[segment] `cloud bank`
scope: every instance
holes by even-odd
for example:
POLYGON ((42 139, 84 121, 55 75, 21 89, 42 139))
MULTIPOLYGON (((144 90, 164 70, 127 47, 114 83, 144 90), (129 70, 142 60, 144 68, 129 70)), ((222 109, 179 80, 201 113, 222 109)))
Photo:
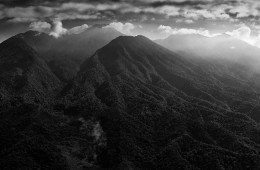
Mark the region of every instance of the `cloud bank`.
MULTIPOLYGON (((34 22, 30 24, 29 29, 33 30, 46 33, 57 38, 61 37, 62 35, 71 34, 78 34, 85 31, 86 30, 90 27, 89 25, 85 24, 68 29, 63 27, 62 21, 61 21, 57 19, 51 23, 40 21, 34 22)), ((189 35, 194 34, 201 35, 207 37, 214 37, 223 34, 223 32, 217 33, 211 33, 209 30, 200 28, 199 29, 191 28, 174 28, 170 26, 161 25, 156 28, 159 32, 158 34, 162 36, 162 38, 165 34, 166 36, 175 35, 189 35)), ((254 36, 252 35, 252 31, 249 26, 243 25, 237 29, 230 31, 224 32, 224 33, 229 35, 234 38, 238 39, 245 42, 249 44, 260 48, 260 33, 254 36)), ((126 35, 132 35, 130 36, 138 35, 133 31, 137 28, 142 30, 145 31, 143 27, 137 26, 131 23, 127 22, 128 23, 116 22, 111 22, 111 23, 101 28, 112 28, 126 35)), ((153 30, 154 33, 157 30, 153 30)))
POLYGON ((202 29, 196 29, 182 28, 176 29, 178 28, 173 28, 169 26, 160 25, 157 29, 167 34, 172 35, 178 34, 180 35, 195 34, 202 35, 208 37, 213 37, 221 34, 211 34, 208 30, 202 29))
POLYGON ((61 21, 57 19, 55 20, 53 20, 53 22, 51 24, 47 22, 44 22, 40 21, 31 23, 29 27, 32 30, 46 33, 56 38, 58 38, 62 36, 62 35, 69 34, 78 34, 82 32, 83 32, 89 28, 90 27, 86 24, 82 24, 84 25, 74 27, 70 29, 67 29, 63 27, 62 21, 61 21))
MULTIPOLYGON (((238 39, 247 43, 253 46, 260 48, 260 34, 259 34, 255 36, 252 35, 252 31, 248 26, 244 25, 241 26, 241 27, 232 31, 225 32, 225 34, 229 35, 234 38, 238 39)), ((158 28, 160 31, 169 35, 183 35, 194 34, 201 35, 207 37, 214 37, 222 34, 224 33, 219 33, 211 34, 209 30, 201 29, 197 29, 179 28, 173 28, 169 26, 160 25, 158 28)))
POLYGON ((102 28, 113 28, 122 33, 126 35, 133 35, 132 30, 137 26, 135 26, 131 23, 124 23, 126 24, 119 22, 113 22, 108 25, 102 28))
POLYGON ((256 35, 257 36, 252 36, 252 30, 247 26, 243 26, 239 28, 230 32, 227 32, 225 33, 233 37, 248 43, 249 44, 257 47, 260 48, 260 34, 256 35))
POLYGON ((56 38, 57 38, 67 33, 68 30, 65 28, 63 28, 63 26, 62 22, 58 20, 54 20, 53 23, 52 29, 50 33, 49 34, 55 37, 56 38))
POLYGON ((260 17, 260 11, 259 13, 260 3, 258 0, 220 0, 216 1, 210 0, 134 0, 110 0, 88 1, 76 0, 68 2, 55 0, 46 2, 42 0, 29 0, 19 3, 12 1, 6 4, 6 1, 0 0, 0 19, 5 18, 13 22, 28 22, 46 18, 55 18, 60 17, 59 20, 90 19, 101 19, 105 17, 109 18, 113 17, 120 18, 120 14, 125 15, 126 21, 128 17, 144 15, 150 16, 151 15, 163 16, 167 18, 172 17, 181 17, 187 19, 199 20, 199 19, 222 20, 236 21, 245 18, 256 20, 260 17))
POLYGON ((38 21, 39 22, 34 22, 29 25, 29 28, 32 30, 41 32, 48 33, 51 29, 51 24, 50 24, 46 22, 38 21))
MULTIPOLYGON (((225 31, 233 29, 239 24, 242 23, 248 25, 253 33, 257 32, 258 30, 251 26, 255 23, 260 25, 260 4, 259 0, 94 0, 72 0, 68 1, 62 0, 28 0, 22 1, 12 0, 8 1, 4 0, 0 0, 0 18, 1 19, 0 27, 4 27, 9 24, 28 24, 32 22, 42 21, 43 22, 57 19, 62 22, 70 23, 74 22, 92 24, 93 22, 105 24, 111 23, 112 21, 124 23, 137 23, 140 25, 149 24, 154 26, 165 25, 175 26, 172 24, 177 24, 181 27, 198 30, 197 29, 202 28, 211 32, 220 29, 221 24, 230 26, 225 31), (216 23, 216 26, 211 26, 216 23)), ((53 23, 50 23, 53 31, 53 36, 59 36, 60 34, 64 34, 65 30, 62 30, 60 23, 56 23, 55 27, 53 23)), ((127 34, 133 33, 128 29, 132 29, 129 25, 125 26, 119 25, 110 25, 127 34)))

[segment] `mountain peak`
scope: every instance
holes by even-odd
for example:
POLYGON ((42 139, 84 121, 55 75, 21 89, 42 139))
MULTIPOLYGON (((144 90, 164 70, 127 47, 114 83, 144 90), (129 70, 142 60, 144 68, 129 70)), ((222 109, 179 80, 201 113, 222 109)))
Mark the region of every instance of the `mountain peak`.
POLYGON ((30 38, 31 39, 37 37, 47 37, 51 38, 53 36, 49 36, 48 34, 42 32, 31 30, 28 31, 23 33, 21 33, 16 35, 16 36, 21 38, 26 39, 30 38))
POLYGON ((44 33, 41 32, 32 30, 30 30, 26 32, 25 31, 24 35, 29 35, 36 36, 44 33))
POLYGON ((126 36, 122 35, 124 36, 120 36, 113 40, 112 40, 110 44, 119 43, 119 44, 123 44, 128 46, 131 45, 136 46, 136 42, 138 44, 142 42, 144 42, 148 43, 149 42, 153 42, 150 39, 142 35, 132 36, 126 36))
POLYGON ((97 51, 91 58, 87 59, 85 63, 81 67, 81 73, 88 71, 90 65, 93 66, 93 63, 101 63, 110 75, 115 75, 120 74, 124 72, 129 72, 130 74, 134 74, 134 72, 139 73, 139 78, 142 77, 142 79, 149 79, 146 74, 149 72, 153 72, 152 69, 151 62, 158 60, 165 61, 169 56, 173 56, 173 53, 158 45, 149 39, 141 35, 136 36, 121 36, 113 40, 108 44, 102 48, 97 51), (163 58, 160 58, 155 54, 161 54, 163 58), (146 71, 147 73, 141 73, 146 71))

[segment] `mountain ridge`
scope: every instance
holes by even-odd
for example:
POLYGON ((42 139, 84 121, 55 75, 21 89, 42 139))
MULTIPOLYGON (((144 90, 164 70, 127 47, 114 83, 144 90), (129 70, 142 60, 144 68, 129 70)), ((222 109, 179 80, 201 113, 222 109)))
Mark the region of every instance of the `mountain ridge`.
POLYGON ((58 78, 62 81, 68 82, 74 77, 79 70, 80 65, 85 59, 89 57, 97 50, 105 45, 110 41, 118 36, 122 35, 122 34, 113 29, 105 28, 89 28, 83 32, 76 34, 65 35, 59 38, 54 38, 53 36, 35 31, 29 31, 22 34, 18 34, 17 37, 21 38, 27 42, 32 48, 39 53, 39 54, 46 62, 58 78))

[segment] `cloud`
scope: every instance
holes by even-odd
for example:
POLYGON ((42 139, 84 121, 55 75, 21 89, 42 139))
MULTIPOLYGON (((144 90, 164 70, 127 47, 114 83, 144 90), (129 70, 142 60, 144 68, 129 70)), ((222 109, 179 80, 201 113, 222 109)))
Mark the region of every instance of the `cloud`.
POLYGON ((225 33, 233 37, 245 42, 249 44, 257 47, 260 48, 260 34, 258 33, 259 34, 254 36, 253 37, 251 28, 245 25, 242 25, 241 27, 235 30, 227 32, 225 33))
POLYGON ((234 30, 231 32, 226 32, 226 34, 227 34, 240 39, 246 39, 250 38, 251 34, 251 29, 249 27, 245 26, 239 28, 235 30, 234 30))
POLYGON ((178 7, 166 5, 166 6, 159 7, 155 8, 149 8, 144 10, 144 12, 151 12, 159 14, 163 14, 167 16, 168 17, 172 16, 176 16, 180 15, 180 8, 178 7))
POLYGON ((66 32, 69 34, 78 34, 83 32, 89 28, 90 27, 86 24, 72 28, 66 32))
POLYGON ((255 4, 243 3, 242 4, 235 6, 229 10, 229 14, 230 13, 236 16, 236 18, 243 18, 253 16, 259 16, 259 14, 258 10, 259 6, 255 4))
POLYGON ((215 17, 216 18, 223 20, 232 20, 232 18, 226 11, 230 10, 231 8, 232 10, 232 6, 224 4, 220 4, 222 5, 215 6, 211 8, 211 12, 215 17))
MULTIPOLYGON (((243 25, 241 27, 232 31, 226 32, 224 33, 227 34, 234 38, 238 39, 256 47, 260 48, 260 32, 258 35, 254 36, 252 36, 252 31, 249 26, 243 25)), ((217 33, 213 34, 211 33, 207 30, 203 29, 194 29, 182 28, 176 29, 178 28, 173 28, 169 26, 160 25, 158 28, 161 32, 168 35, 172 35, 176 34, 181 35, 195 34, 202 35, 208 37, 213 37, 223 34, 221 33, 217 33)))
MULTIPOLYGON (((191 18, 195 20, 204 19, 217 20, 221 20, 238 21, 235 19, 258 17, 260 17, 260 13, 259 10, 260 6, 260 2, 256 0, 232 0, 234 1, 224 0, 215 1, 213 0, 181 0, 151 0, 150 2, 151 6, 153 13, 158 14, 163 14, 167 16, 172 16, 168 13, 173 13, 172 17, 173 16, 181 16, 187 18, 191 18), (161 12, 164 10, 158 10, 161 8, 165 8, 166 6, 168 8, 167 12, 161 12), (179 8, 178 12, 175 10, 179 8)), ((144 12, 148 9, 144 8, 140 11, 144 12)), ((148 0, 141 0, 143 1, 149 4, 148 0)))
POLYGON ((177 19, 176 22, 177 23, 185 23, 190 24, 194 23, 194 21, 190 19, 184 19, 186 20, 181 19, 177 19))
POLYGON ((59 20, 54 20, 53 23, 51 32, 49 34, 55 37, 56 38, 57 38, 67 33, 68 30, 65 28, 63 28, 63 25, 61 21, 59 20))
POLYGON ((28 7, 3 7, 1 10, 1 18, 5 18, 9 19, 9 22, 31 22, 37 20, 37 19, 42 18, 48 17, 52 15, 52 10, 54 10, 50 7, 38 6, 30 6, 28 7))
POLYGON ((171 35, 177 34, 181 35, 194 34, 202 35, 208 37, 213 37, 221 34, 211 34, 208 30, 200 29, 194 29, 184 28, 176 29, 178 28, 173 28, 169 26, 160 25, 157 29, 164 33, 171 35))
POLYGON ((84 3, 71 2, 67 3, 63 3, 60 8, 59 10, 75 10, 83 12, 83 11, 90 10, 104 11, 107 10, 115 10, 129 6, 129 4, 123 3, 92 3, 94 4, 88 3, 84 3))
POLYGON ((63 27, 62 21, 55 19, 51 24, 47 22, 40 21, 34 22, 29 25, 29 29, 32 30, 46 33, 57 38, 61 37, 62 35, 69 34, 78 34, 82 32, 83 32, 89 28, 90 27, 86 24, 82 24, 84 25, 74 27, 70 29, 67 29, 63 27))
POLYGON ((47 18, 51 19, 58 18, 60 19, 58 20, 69 20, 82 19, 86 20, 91 19, 97 19, 99 16, 99 10, 103 9, 108 11, 109 7, 99 6, 98 9, 95 9, 95 6, 89 4, 90 8, 87 8, 88 4, 86 3, 71 3, 73 4, 67 3, 65 3, 60 6, 39 6, 17 7, 6 7, 0 8, 0 19, 6 18, 10 22, 30 22, 39 20, 43 20, 47 18), (72 9, 73 5, 75 5, 74 8, 73 7, 72 9))
POLYGON ((125 6, 125 8, 121 8, 120 11, 120 12, 124 14, 127 13, 137 13, 137 14, 141 13, 150 14, 150 13, 160 15, 164 15, 168 17, 172 16, 176 16, 180 15, 179 10, 180 12, 180 8, 178 7, 167 5, 163 6, 157 7, 153 8, 155 7, 144 6, 146 7, 130 6, 125 6))
MULTIPOLYGON (((171 5, 176 6, 196 6, 208 4, 210 2, 212 2, 212 0, 155 0, 153 1, 154 0, 150 1, 151 5, 156 7, 157 6, 171 5)), ((148 2, 148 0, 144 0, 147 2, 148 2)))
POLYGON ((194 21, 189 19, 187 20, 183 21, 188 24, 190 24, 194 23, 194 21))
POLYGON ((36 21, 36 19, 34 18, 28 18, 19 17, 15 18, 8 20, 8 22, 13 23, 24 23, 36 21))
POLYGON ((162 6, 166 5, 183 6, 191 6, 204 5, 214 1, 215 0, 139 0, 139 1, 147 3, 153 6, 162 6))
MULTIPOLYGON (((125 15, 125 21, 133 15, 127 15, 128 13, 135 14, 135 18, 140 14, 149 16, 151 14, 158 15, 162 15, 168 18, 177 16, 184 17, 189 20, 190 19, 197 20, 202 19, 217 20, 226 20, 239 19, 247 17, 260 17, 259 10, 258 11, 260 5, 259 1, 253 0, 221 0, 217 1, 209 0, 134 0, 124 0, 120 1, 110 0, 107 1, 103 0, 97 2, 92 0, 87 1, 77 0, 67 2, 65 1, 48 1, 47 3, 42 0, 27 0, 16 7, 11 5, 7 6, 1 5, 0 8, 0 18, 4 18, 12 20, 12 22, 28 22, 36 20, 44 20, 46 17, 50 19, 57 18, 61 20, 72 20, 81 19, 85 20, 94 19, 101 19, 105 17, 111 17, 108 13, 117 13, 113 19, 117 19, 121 17, 120 14, 125 15), (28 4, 26 5, 21 4, 28 4)), ((7 5, 11 3, 2 3, 7 5)))
POLYGON ((210 19, 216 19, 216 16, 211 12, 206 9, 199 9, 201 10, 193 9, 185 9, 182 14, 182 16, 184 16, 186 18, 191 18, 195 20, 197 20, 201 18, 210 19))
POLYGON ((46 22, 38 21, 39 22, 34 22, 29 25, 29 28, 32 30, 42 32, 48 33, 51 29, 51 24, 50 24, 46 22))
POLYGON ((94 19, 98 19, 99 17, 99 15, 97 14, 87 15, 89 14, 79 14, 74 12, 72 13, 60 13, 55 15, 55 18, 59 18, 59 20, 74 20, 78 19, 85 20, 94 19))
POLYGON ((259 38, 257 37, 252 37, 251 34, 252 31, 251 30, 248 26, 243 26, 239 28, 230 32, 227 32, 225 33, 233 37, 246 42, 252 45, 256 46, 256 45, 259 40, 259 38))
POLYGON ((128 35, 133 35, 133 33, 131 31, 136 27, 131 23, 126 23, 124 24, 120 22, 113 22, 108 25, 102 28, 113 28, 122 33, 128 35))

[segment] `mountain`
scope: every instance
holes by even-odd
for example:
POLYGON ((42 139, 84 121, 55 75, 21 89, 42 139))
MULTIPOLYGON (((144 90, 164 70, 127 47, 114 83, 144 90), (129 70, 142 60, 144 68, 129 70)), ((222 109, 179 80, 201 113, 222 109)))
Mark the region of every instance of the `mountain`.
MULTIPOLYGON (((66 167, 65 159, 59 155, 58 148, 54 145, 44 136, 48 133, 44 126, 54 129, 54 125, 50 126, 52 121, 55 121, 53 117, 51 121, 47 116, 46 111, 40 111, 47 104, 52 102, 57 90, 63 85, 52 72, 48 66, 28 44, 21 39, 13 37, 0 44, 0 127, 2 130, 0 133, 1 156, 0 161, 1 168, 8 169, 22 169, 47 168, 49 167, 59 169, 62 167, 66 167)), ((55 133, 51 132, 50 136, 54 137, 55 133)))
POLYGON ((243 63, 244 62, 254 68, 258 68, 258 64, 260 63, 260 60, 258 56, 260 49, 240 40, 230 36, 226 34, 219 35, 214 37, 208 37, 200 35, 194 34, 188 35, 172 35, 165 39, 155 40, 155 42, 161 45, 170 50, 178 53, 182 53, 187 56, 196 57, 202 57, 208 59, 222 59, 234 61, 243 63))
POLYGON ((171 35, 165 39, 163 39, 155 40, 155 42, 159 44, 172 50, 173 51, 182 51, 186 49, 191 50, 198 48, 200 46, 204 46, 205 49, 208 46, 204 43, 207 42, 209 38, 210 39, 209 37, 206 37, 202 35, 197 34, 193 34, 185 35, 187 34, 181 35, 177 34, 175 35, 171 35), (179 43, 176 43, 177 42, 179 43))
POLYGON ((55 74, 60 80, 64 81, 68 81, 74 77, 79 70, 80 64, 87 58, 91 56, 94 52, 108 43, 115 38, 122 34, 111 28, 101 28, 93 27, 81 33, 77 34, 68 34, 56 39, 52 36, 34 31, 29 31, 25 33, 15 36, 21 38, 26 42, 44 59, 55 74))
POLYGON ((260 71, 259 69, 260 61, 259 57, 260 49, 230 36, 228 35, 222 35, 210 38, 198 35, 173 35, 164 40, 160 40, 156 42, 176 53, 186 58, 207 72, 211 80, 203 83, 208 85, 203 89, 216 98, 228 104, 232 110, 240 112, 246 112, 257 121, 260 121, 259 110, 260 109, 258 99, 259 101, 260 88, 259 90, 260 80, 260 71))
MULTIPOLYGON (((235 111, 225 97, 230 94, 222 83, 228 84, 225 80, 221 81, 221 77, 217 79, 192 61, 182 56, 172 52, 141 36, 136 37, 121 37, 117 38, 101 49, 83 63, 76 79, 76 83, 71 89, 66 88, 67 95, 72 96, 79 93, 83 101, 97 100, 95 108, 100 108, 99 115, 102 127, 107 137, 107 147, 97 156, 101 167, 111 168, 126 167, 132 169, 230 169, 259 169, 259 156, 260 130, 258 124, 244 113, 240 113, 235 111), (219 94, 211 94, 209 90, 216 90, 219 94)), ((229 99, 234 98, 231 94, 229 99)))
POLYGON ((102 134, 102 130, 98 121, 94 119, 86 119, 82 117, 67 117, 63 113, 73 109, 65 108, 62 113, 58 108, 63 109, 60 103, 56 99, 57 94, 64 85, 54 74, 42 57, 21 38, 16 36, 7 40, 0 44, 0 128, 2 129, 0 133, 0 143, 1 147, 0 152, 0 167, 4 169, 56 169, 95 168, 94 162, 96 153, 99 148, 104 146, 105 138, 102 134))
POLYGON ((51 94, 60 86, 60 82, 57 77, 53 74, 47 65, 38 55, 33 49, 22 40, 14 37, 7 40, 0 44, 0 81, 1 93, 2 98, 10 98, 10 96, 20 95, 28 99, 32 98, 39 99, 51 93, 51 94))
MULTIPOLYGON (((55 68, 50 69, 50 61, 62 55, 46 55, 51 46, 58 51, 62 44, 55 46, 49 42, 62 41, 45 35, 34 32, 26 32, 33 35, 31 41, 25 39, 23 34, 18 35, 0 44, 1 96, 7 96, 4 100, 0 98, 0 166, 7 169, 176 169, 260 169, 260 130, 258 113, 259 99, 257 75, 242 65, 227 60, 215 59, 214 63, 202 57, 173 52, 157 44, 143 36, 119 36, 93 53, 82 62, 75 76, 66 83, 62 83, 56 77, 55 68), (23 95, 40 96, 49 102, 30 101, 23 95), (26 77, 28 81, 13 81, 13 75, 26 77), (35 37, 40 36, 45 37, 36 41, 35 37), (22 87, 22 90, 16 91, 15 87, 22 87), (37 43, 41 44, 36 50, 37 43)), ((71 48, 64 54, 68 53, 78 46, 71 44, 71 48)), ((72 62, 73 54, 67 57, 72 62)), ((72 63, 65 63, 72 68, 72 63)))

